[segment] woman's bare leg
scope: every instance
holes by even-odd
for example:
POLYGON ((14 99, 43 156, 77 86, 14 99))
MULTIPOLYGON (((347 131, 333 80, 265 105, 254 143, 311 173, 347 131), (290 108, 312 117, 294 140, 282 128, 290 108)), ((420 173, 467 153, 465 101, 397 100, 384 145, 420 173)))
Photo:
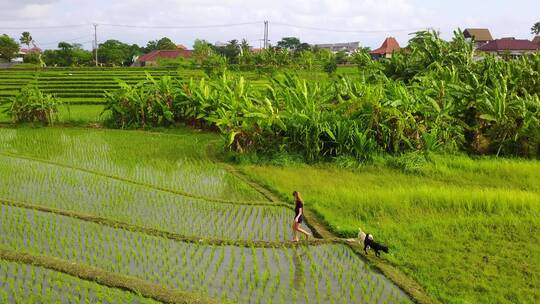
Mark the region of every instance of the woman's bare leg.
POLYGON ((311 237, 312 235, 312 234, 308 232, 301 228, 300 229, 300 225, 298 225, 297 230, 298 231, 304 234, 305 235, 307 236, 305 237, 311 237))
POLYGON ((292 241, 296 241, 296 242, 298 241, 297 230, 297 224, 299 223, 293 222, 292 227, 292 241))

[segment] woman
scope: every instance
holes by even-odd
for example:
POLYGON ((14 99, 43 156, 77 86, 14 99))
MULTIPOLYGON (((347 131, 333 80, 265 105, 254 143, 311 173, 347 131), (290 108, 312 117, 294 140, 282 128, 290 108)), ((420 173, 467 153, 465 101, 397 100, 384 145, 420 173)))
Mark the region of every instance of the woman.
POLYGON ((304 203, 299 192, 294 190, 293 195, 293 196, 295 200, 295 216, 294 221, 292 226, 293 232, 293 240, 294 242, 298 242, 299 240, 297 232, 300 232, 306 235, 306 237, 313 237, 311 236, 313 235, 299 227, 303 220, 303 215, 304 203))

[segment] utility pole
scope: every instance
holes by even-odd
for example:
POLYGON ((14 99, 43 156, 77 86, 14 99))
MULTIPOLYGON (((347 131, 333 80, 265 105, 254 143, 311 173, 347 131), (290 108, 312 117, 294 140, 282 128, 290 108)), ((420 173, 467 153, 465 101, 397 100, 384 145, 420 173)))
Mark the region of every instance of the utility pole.
POLYGON ((94 38, 95 47, 94 45, 95 53, 95 60, 96 68, 98 65, 98 49, 97 32, 97 28, 98 24, 95 23, 93 24, 94 28, 94 38))
POLYGON ((264 49, 267 49, 269 47, 268 38, 268 21, 264 21, 264 49))

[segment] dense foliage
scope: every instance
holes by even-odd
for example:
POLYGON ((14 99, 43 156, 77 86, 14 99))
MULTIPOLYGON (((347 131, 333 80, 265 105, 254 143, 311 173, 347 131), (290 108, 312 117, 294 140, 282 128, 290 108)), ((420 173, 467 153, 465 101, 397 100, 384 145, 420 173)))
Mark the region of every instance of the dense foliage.
POLYGON ((11 117, 14 122, 40 122, 48 124, 53 124, 56 119, 58 112, 58 108, 61 102, 53 96, 48 94, 45 94, 34 85, 28 85, 21 90, 18 94, 12 97, 7 100, 8 107, 3 111, 11 117))
POLYGON ((227 137, 227 146, 236 151, 279 152, 301 153, 309 161, 346 155, 361 159, 370 158, 373 154, 385 152, 395 154, 416 150, 429 151, 443 150, 448 151, 462 150, 482 154, 538 156, 540 148, 540 56, 524 57, 518 60, 506 61, 490 56, 474 61, 472 44, 459 33, 449 42, 442 40, 435 32, 419 32, 410 42, 408 50, 384 61, 360 60, 359 78, 339 77, 318 81, 309 81, 292 74, 277 75, 269 79, 270 83, 264 90, 256 90, 244 78, 227 74, 179 86, 175 94, 173 86, 168 90, 173 93, 174 115, 177 121, 199 121, 206 125, 217 127, 227 137))
POLYGON ((19 46, 16 41, 12 38, 5 34, 1 35, 0 36, 0 59, 3 59, 9 61, 14 58, 16 57, 17 53, 19 50, 19 46))
POLYGON ((173 85, 173 79, 169 76, 164 76, 157 80, 147 73, 147 79, 136 84, 131 85, 122 80, 118 80, 120 88, 115 91, 106 93, 106 103, 104 111, 111 111, 113 123, 118 127, 135 126, 140 127, 166 125, 173 122, 173 100, 177 94, 178 88, 173 85))

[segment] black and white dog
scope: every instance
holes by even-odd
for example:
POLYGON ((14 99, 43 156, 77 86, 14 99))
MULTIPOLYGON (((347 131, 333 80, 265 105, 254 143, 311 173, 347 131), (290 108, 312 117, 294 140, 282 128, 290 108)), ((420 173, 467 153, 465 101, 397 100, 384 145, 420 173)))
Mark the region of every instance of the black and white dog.
POLYGON ((364 250, 367 256, 368 252, 367 249, 370 248, 374 250, 375 254, 378 258, 380 255, 380 251, 387 253, 389 252, 388 247, 388 246, 378 243, 374 241, 372 235, 368 233, 364 239, 364 250))

